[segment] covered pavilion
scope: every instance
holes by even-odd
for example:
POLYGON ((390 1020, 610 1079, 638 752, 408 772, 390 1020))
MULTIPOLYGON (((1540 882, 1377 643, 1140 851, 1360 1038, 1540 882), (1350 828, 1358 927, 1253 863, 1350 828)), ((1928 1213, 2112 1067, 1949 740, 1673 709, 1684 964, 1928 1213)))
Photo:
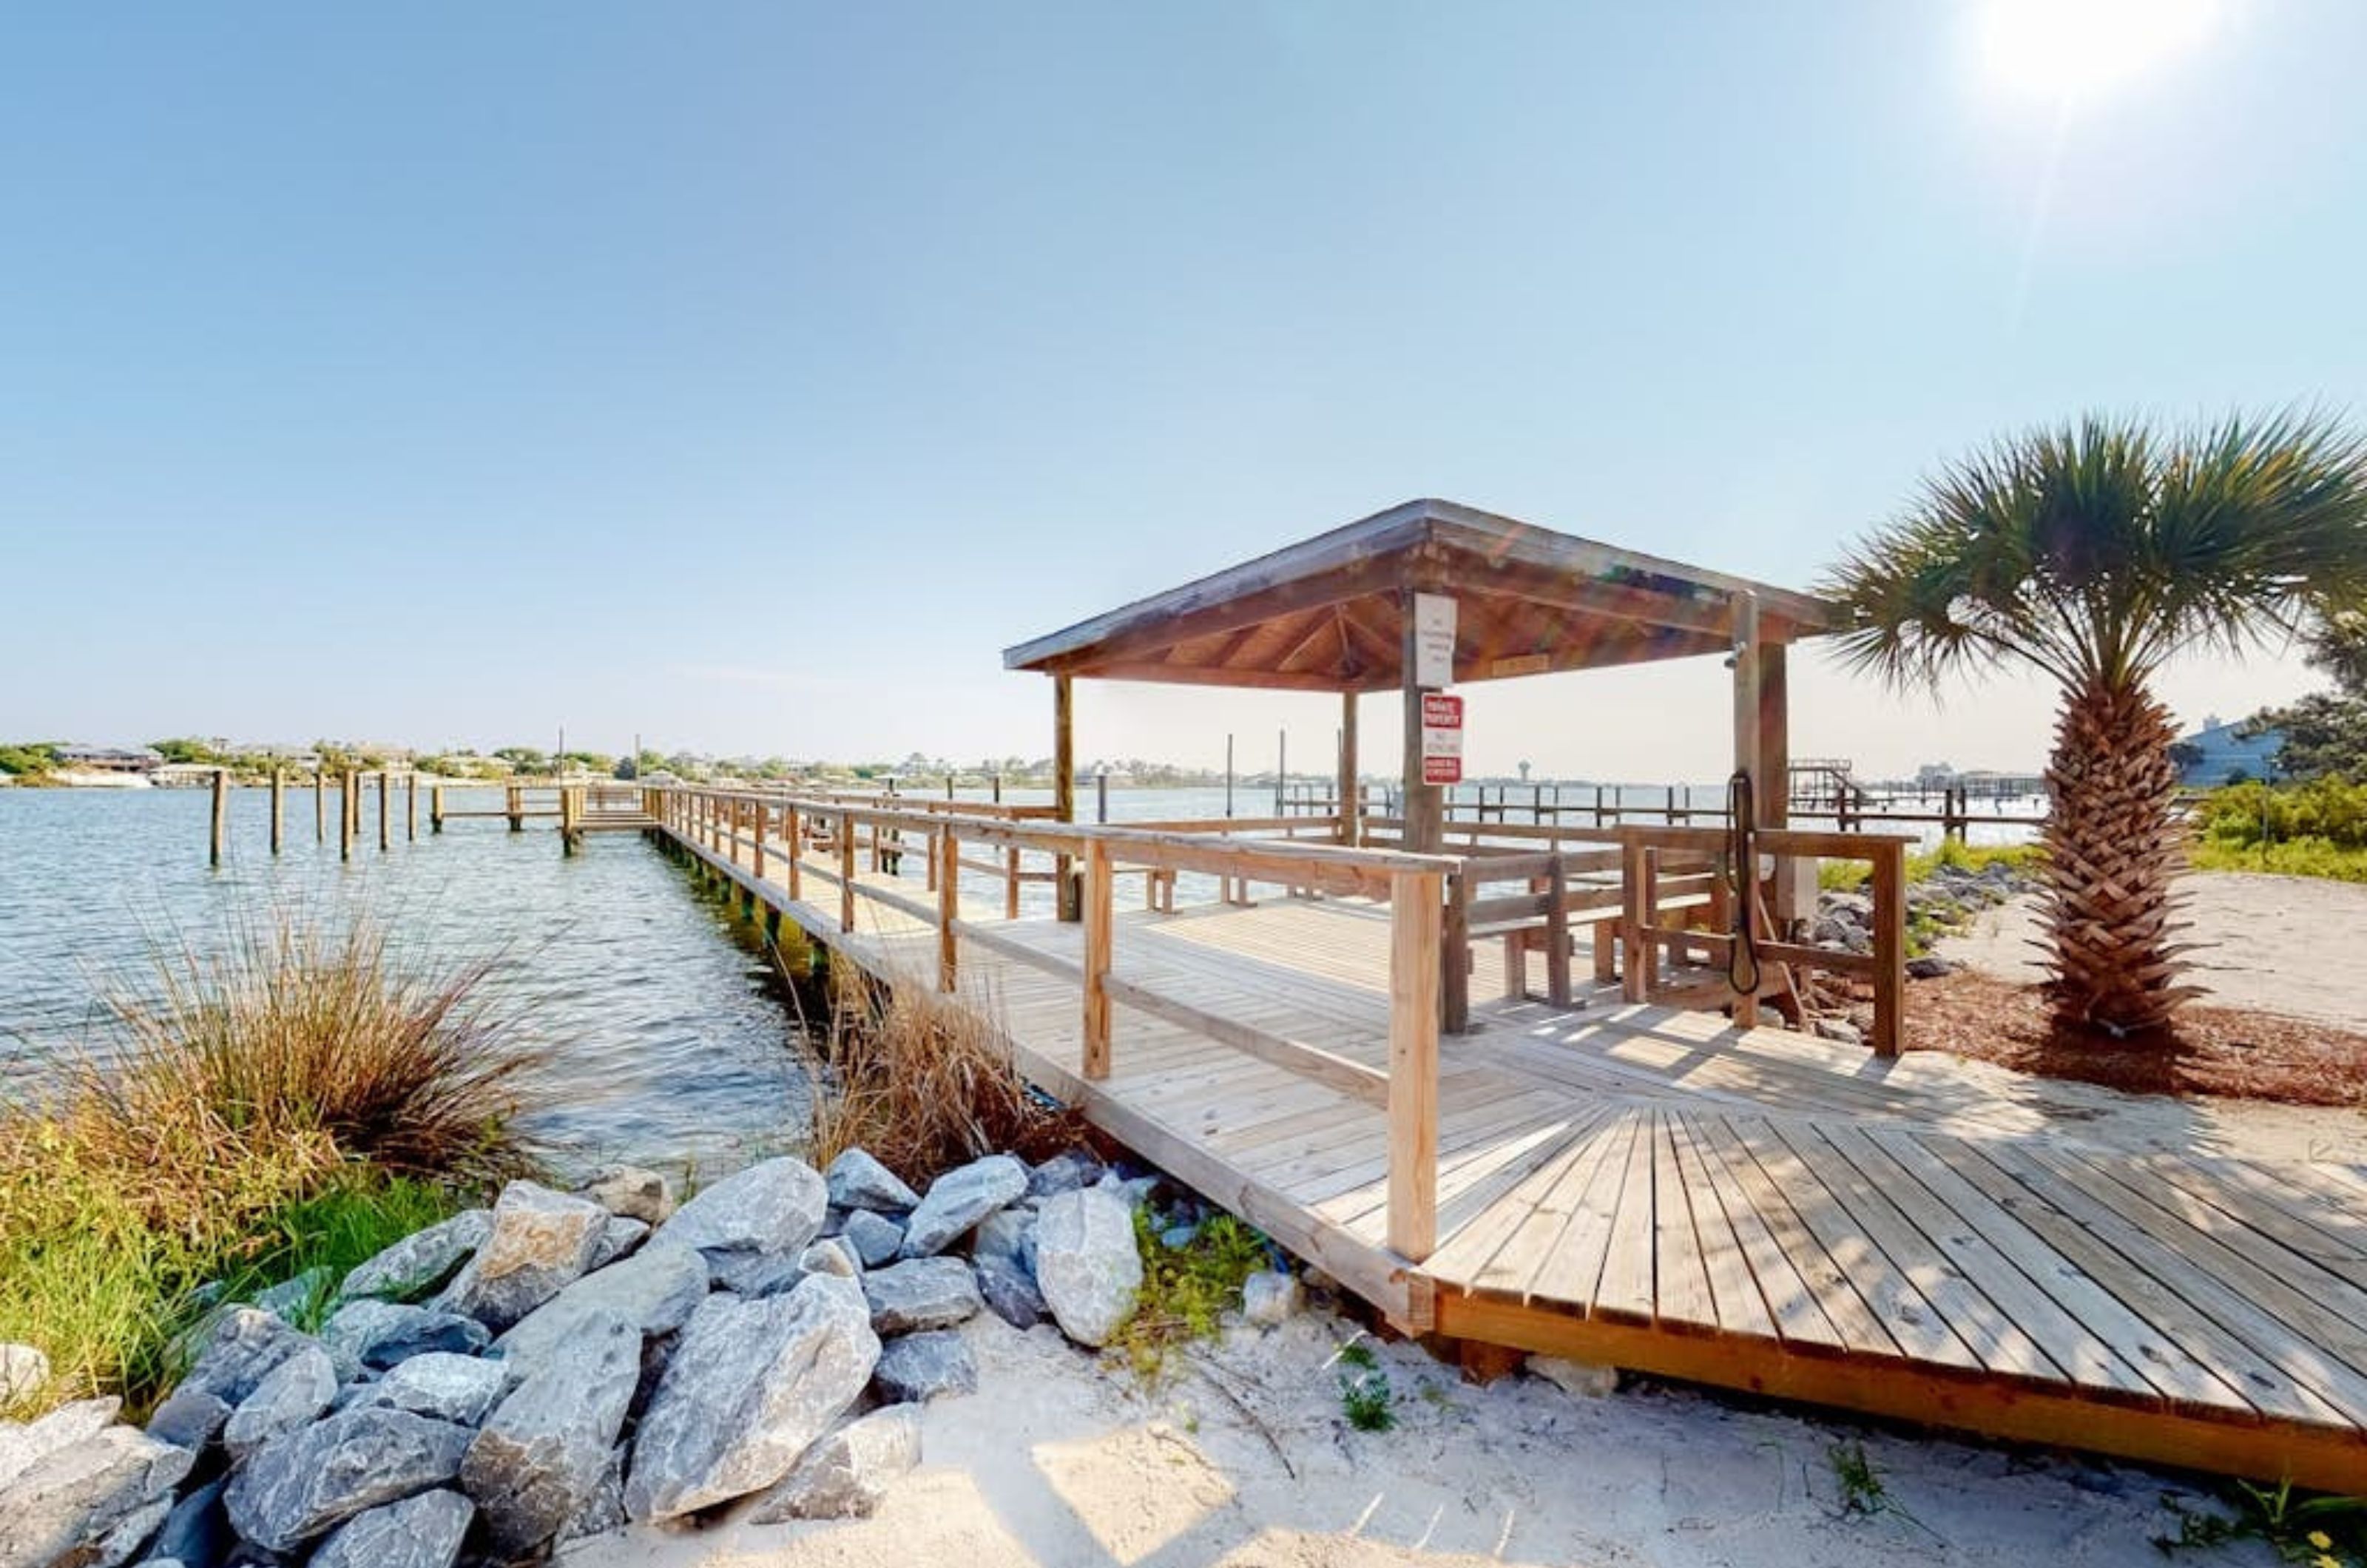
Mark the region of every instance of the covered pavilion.
POLYGON ((1006 669, 1044 672, 1054 678, 1056 806, 1063 821, 1075 814, 1072 682, 1082 678, 1341 694, 1341 840, 1361 842, 1357 700, 1365 694, 1399 691, 1406 715, 1400 771, 1404 849, 1435 852, 1443 844, 1444 789, 1423 780, 1422 697, 1447 685, 1721 653, 1733 668, 1734 770, 1753 783, 1756 827, 1784 825, 1788 774, 1787 649, 1793 641, 1837 629, 1835 608, 1804 593, 1606 545, 1439 499, 1410 502, 1005 650, 1006 669), (1442 619, 1435 599, 1453 604, 1442 619))

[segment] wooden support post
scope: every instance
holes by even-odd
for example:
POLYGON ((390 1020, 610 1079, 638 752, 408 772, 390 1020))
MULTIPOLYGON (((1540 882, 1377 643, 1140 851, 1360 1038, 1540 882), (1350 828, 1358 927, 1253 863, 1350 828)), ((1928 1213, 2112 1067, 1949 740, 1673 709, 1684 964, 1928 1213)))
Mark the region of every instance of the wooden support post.
POLYGON ((856 882, 855 833, 856 826, 850 814, 842 809, 838 818, 837 842, 840 877, 840 923, 842 932, 852 932, 855 925, 855 893, 856 882))
POLYGON ((406 774, 406 840, 412 842, 416 842, 418 823, 418 804, 417 773, 413 771, 406 774))
POLYGON ((1632 837, 1622 844, 1622 882, 1623 913, 1621 921, 1623 999, 1632 1004, 1648 1001, 1655 961, 1651 942, 1645 932, 1656 917, 1651 894, 1650 849, 1632 837))
POLYGON ((1338 841, 1352 848, 1362 843, 1361 804, 1359 780, 1358 694, 1351 691, 1342 694, 1338 783, 1338 841))
POLYGON ((1108 773, 1104 767, 1096 773, 1096 822, 1106 826, 1109 820, 1108 808, 1108 773))
POLYGON ((316 763, 314 781, 316 845, 326 845, 326 805, 325 773, 316 763))
POLYGON ((356 830, 355 806, 358 793, 356 772, 348 768, 341 776, 341 792, 339 805, 340 834, 339 845, 341 860, 350 860, 356 830))
POLYGON ((1442 1029, 1448 1033, 1462 1033, 1468 1028, 1471 960, 1470 908, 1474 892, 1469 870, 1445 877, 1442 935, 1439 946, 1442 969, 1440 995, 1442 1029))
MULTIPOLYGON (((1066 823, 1075 821, 1075 795, 1072 679, 1067 674, 1054 675, 1054 819, 1066 823)), ((1056 915, 1061 920, 1073 921, 1081 918, 1074 879, 1072 857, 1064 853, 1055 856, 1056 915)))
POLYGON ((1893 841, 1872 845, 1874 997, 1874 1046, 1880 1055, 1896 1057, 1903 1049, 1901 1036, 1906 985, 1906 917, 1904 889, 1904 843, 1893 841))
POLYGON ((1574 1002, 1571 970, 1572 948, 1569 917, 1568 878, 1562 856, 1557 852, 1551 859, 1545 886, 1549 901, 1546 920, 1547 997, 1552 1006, 1567 1008, 1574 1002))
POLYGON ((270 818, 269 844, 270 852, 275 857, 282 852, 284 840, 285 791, 284 770, 276 764, 272 771, 270 784, 270 818))
POLYGON ((766 864, 765 840, 768 826, 769 808, 764 801, 759 799, 753 803, 753 874, 761 881, 765 875, 766 864))
POLYGON ((430 825, 432 834, 440 834, 444 829, 445 821, 444 785, 440 783, 431 786, 430 798, 430 825))
POLYGON ((383 853, 391 849, 391 810, 389 775, 385 769, 380 769, 377 777, 378 834, 379 848, 383 853))
POLYGON ((227 769, 218 768, 213 772, 210 846, 210 864, 217 867, 221 863, 226 847, 228 807, 229 777, 227 769))
POLYGON ((1089 1079, 1105 1079, 1110 1070, 1111 1005, 1106 982, 1111 965, 1114 927, 1111 863, 1108 843, 1096 838, 1087 845, 1082 903, 1083 940, 1082 998, 1083 1014, 1082 1076, 1089 1079))
POLYGON ((1015 921, 1021 917, 1022 852, 1016 845, 1007 848, 1005 854, 1005 919, 1015 921))
POLYGON ((519 832, 523 830, 523 789, 520 785, 511 784, 506 787, 506 813, 510 832, 519 832))
POLYGON ((957 938, 956 928, 959 913, 958 844, 949 825, 934 837, 934 864, 937 898, 938 989, 948 994, 957 991, 957 938))
POLYGON ((1436 1215, 1440 949, 1442 879, 1436 872, 1398 872, 1391 878, 1390 1036, 1387 1109, 1389 1135, 1387 1239, 1389 1247, 1413 1263, 1426 1259, 1435 1245, 1436 1215))
POLYGON ((801 897, 802 862, 804 853, 803 824, 799 808, 792 802, 784 807, 784 829, 787 850, 787 883, 788 896, 793 901, 801 897))
MULTIPOLYGON (((1764 808, 1761 797, 1775 784, 1764 776, 1761 751, 1761 657, 1757 594, 1740 590, 1732 598, 1734 767, 1750 781, 1753 821, 1731 826, 1756 829, 1764 808)), ((1732 870, 1738 895, 1732 913, 1732 931, 1737 942, 1757 939, 1761 890, 1755 850, 1732 870)), ((1759 998, 1757 986, 1747 991, 1731 991, 1735 1021, 1745 1028, 1755 1027, 1759 1019, 1759 998)))
POLYGON ((1402 808, 1401 848, 1412 852, 1437 853, 1443 842, 1444 802, 1440 786, 1425 784, 1422 777, 1422 688, 1416 683, 1419 637, 1416 629, 1414 605, 1416 589, 1410 586, 1400 593, 1403 728, 1401 768, 1402 808))

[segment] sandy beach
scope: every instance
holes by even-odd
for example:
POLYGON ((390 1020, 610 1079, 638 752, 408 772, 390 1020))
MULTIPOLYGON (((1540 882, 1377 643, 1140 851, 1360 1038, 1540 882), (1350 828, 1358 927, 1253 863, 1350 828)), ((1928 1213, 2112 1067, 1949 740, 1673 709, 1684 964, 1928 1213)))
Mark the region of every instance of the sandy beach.
POLYGON ((2160 1564, 2151 1536, 2176 1528, 2163 1500, 2175 1487, 2155 1472, 1814 1419, 1649 1384, 1595 1398, 1523 1372, 1478 1388, 1410 1344, 1376 1346, 1395 1396, 1396 1430, 1358 1433, 1343 1421, 1333 1354, 1353 1327, 1317 1311, 1267 1330, 1237 1325, 1223 1341, 1176 1354, 1159 1391, 1067 1344, 1048 1325, 1023 1334, 985 1314, 963 1328, 980 1364, 980 1393, 927 1407, 922 1468, 899 1482, 869 1520, 761 1527, 725 1522, 691 1534, 637 1528, 578 1543, 560 1557, 571 1568, 858 1568, 949 1563, 969 1568, 1437 1568, 1489 1562, 1596 1568, 1804 1564, 2160 1564), (1829 1458, 1836 1446, 1863 1443, 1894 1509, 1845 1513, 1829 1458))

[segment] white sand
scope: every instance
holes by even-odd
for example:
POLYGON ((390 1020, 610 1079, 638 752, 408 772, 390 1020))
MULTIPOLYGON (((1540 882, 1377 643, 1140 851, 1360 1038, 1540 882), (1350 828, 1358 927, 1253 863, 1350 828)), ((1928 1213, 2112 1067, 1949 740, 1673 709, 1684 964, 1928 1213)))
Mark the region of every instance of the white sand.
POLYGON ((642 1527, 578 1544, 561 1558, 572 1568, 853 1568, 934 1563, 967 1568, 1444 1568, 1450 1564, 1832 1564, 2160 1565, 2148 1537, 2170 1526, 2160 1499, 2174 1484, 2154 1472, 1881 1432, 1734 1405, 1704 1395, 1646 1389, 1583 1399, 1526 1374, 1473 1387, 1410 1345, 1376 1347, 1396 1394, 1397 1430, 1358 1434, 1342 1420, 1332 1351, 1352 1328, 1319 1312, 1269 1332, 1245 1328, 1175 1359, 1165 1387, 1154 1394, 1041 1327, 1025 1336, 987 1316, 965 1330, 980 1361, 981 1393, 928 1407, 923 1469, 901 1481, 871 1521, 667 1531, 642 1527), (1862 1442, 1906 1515, 1843 1516, 1829 1458, 1835 1444, 1862 1442))
MULTIPOLYGON (((2191 930, 2180 940, 2202 944, 2186 957, 2195 965, 2193 982, 2209 987, 2211 1002, 2367 1032, 2367 885, 2237 872, 2187 875, 2179 886, 2191 930)), ((1999 977, 2026 982, 2041 979, 2034 897, 2025 896, 1980 915, 1967 932, 1942 940, 1935 950, 1947 958, 1999 977)))

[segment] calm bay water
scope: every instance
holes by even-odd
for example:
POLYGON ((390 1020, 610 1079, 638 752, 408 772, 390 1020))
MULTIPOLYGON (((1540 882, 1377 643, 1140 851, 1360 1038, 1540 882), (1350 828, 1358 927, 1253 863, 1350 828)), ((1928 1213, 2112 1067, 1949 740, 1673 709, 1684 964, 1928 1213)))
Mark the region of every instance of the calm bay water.
MULTIPOLYGON (((94 982, 145 982, 157 940, 215 951, 232 931, 289 907, 331 922, 367 914, 399 953, 440 966, 501 954, 491 986, 519 1012, 533 1041, 557 1053, 559 1101, 533 1122, 573 1168, 617 1157, 665 1168, 727 1168, 799 1141, 808 1122, 808 1080, 793 1013, 769 964, 679 870, 634 835, 605 836, 565 858, 547 819, 512 835, 500 821, 462 821, 431 835, 423 789, 419 841, 403 841, 402 792, 395 792, 392 851, 377 850, 375 797, 365 801, 365 832, 350 863, 338 861, 333 795, 327 844, 316 844, 310 790, 289 792, 288 852, 269 855, 266 792, 233 792, 230 854, 219 872, 205 863, 210 798, 204 790, 0 790, 0 1083, 22 1089, 59 1055, 104 1044, 94 982)), ((499 792, 452 792, 452 806, 495 807, 499 792)))

